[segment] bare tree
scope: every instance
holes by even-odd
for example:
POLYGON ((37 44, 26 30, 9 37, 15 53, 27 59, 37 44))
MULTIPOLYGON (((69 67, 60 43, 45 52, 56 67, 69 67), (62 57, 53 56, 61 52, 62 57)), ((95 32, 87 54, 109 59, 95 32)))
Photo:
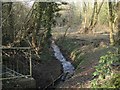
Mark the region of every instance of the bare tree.
POLYGON ((102 7, 102 6, 104 2, 104 0, 102 1, 99 7, 98 6, 97 0, 94 1, 94 6, 92 15, 91 20, 89 27, 90 32, 92 32, 92 30, 96 25, 98 21, 98 16, 102 7))
POLYGON ((8 5, 8 13, 9 17, 8 20, 9 28, 8 32, 10 37, 10 39, 13 43, 14 39, 14 21, 12 9, 12 2, 9 2, 8 5))
POLYGON ((84 5, 83 10, 85 15, 84 18, 84 30, 86 28, 87 18, 87 6, 85 2, 84 1, 84 5))
POLYGON ((93 25, 94 20, 95 16, 95 13, 97 13, 97 1, 95 1, 94 4, 93 12, 92 15, 90 25, 89 27, 93 25))

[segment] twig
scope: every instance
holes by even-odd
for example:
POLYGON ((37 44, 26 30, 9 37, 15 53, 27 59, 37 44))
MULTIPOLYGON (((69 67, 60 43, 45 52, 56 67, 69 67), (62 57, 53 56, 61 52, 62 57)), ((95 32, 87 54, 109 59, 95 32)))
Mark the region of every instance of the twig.
MULTIPOLYGON (((21 30, 23 29, 23 26, 21 27, 21 29, 19 30, 19 32, 16 33, 19 34, 16 36, 16 38, 19 38, 12 43, 15 43, 15 42, 20 42, 20 40, 19 39, 24 38, 24 37, 26 30, 23 32, 24 34, 23 36, 19 36, 21 34, 22 31, 21 30)), ((30 18, 28 20, 26 20, 28 18, 29 15, 31 16, 33 12, 34 8, 33 8, 35 4, 35 1, 30 11, 28 12, 28 14, 26 15, 26 18, 24 22, 23 25, 26 25, 30 19, 30 18), (32 12, 32 13, 31 12, 32 12), (30 13, 31 13, 31 14, 30 13)))

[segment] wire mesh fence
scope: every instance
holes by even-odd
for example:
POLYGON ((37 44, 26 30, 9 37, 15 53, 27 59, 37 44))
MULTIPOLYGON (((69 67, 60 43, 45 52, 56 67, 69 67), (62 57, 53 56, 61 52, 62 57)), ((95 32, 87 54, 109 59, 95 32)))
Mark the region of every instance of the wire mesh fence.
POLYGON ((2 77, 1 79, 4 80, 2 79, 7 79, 22 77, 31 76, 32 72, 31 57, 31 52, 29 47, 14 47, 12 48, 3 48, 2 51, 2 73, 0 73, 1 78, 2 77))

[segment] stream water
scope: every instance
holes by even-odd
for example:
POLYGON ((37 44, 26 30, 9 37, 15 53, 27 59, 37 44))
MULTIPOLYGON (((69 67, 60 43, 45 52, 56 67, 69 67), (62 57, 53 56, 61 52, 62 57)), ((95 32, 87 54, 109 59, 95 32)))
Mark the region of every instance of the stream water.
POLYGON ((61 79, 61 80, 65 80, 69 77, 74 74, 74 66, 70 63, 72 62, 67 61, 61 52, 59 48, 55 43, 53 40, 51 46, 54 52, 54 56, 57 57, 55 58, 61 62, 63 69, 63 75, 61 79))

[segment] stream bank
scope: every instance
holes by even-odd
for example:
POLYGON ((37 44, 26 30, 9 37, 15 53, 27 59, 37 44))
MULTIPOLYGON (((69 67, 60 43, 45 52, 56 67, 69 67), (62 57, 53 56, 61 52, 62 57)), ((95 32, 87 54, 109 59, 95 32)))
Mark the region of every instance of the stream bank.
MULTIPOLYGON (((40 63, 36 63, 33 67, 33 77, 36 81, 36 85, 37 89, 42 89, 49 85, 52 81, 53 83, 53 80, 57 78, 61 73, 61 65, 59 61, 57 60, 52 56, 51 55, 51 59, 50 57, 48 61, 48 59, 46 60, 41 60, 41 62, 40 63)), ((53 53, 52 52, 51 49, 49 52, 53 53)), ((44 55, 46 55, 45 53, 44 55)))
MULTIPOLYGON (((73 75, 74 71, 74 68, 70 62, 66 60, 62 53, 61 53, 60 49, 56 44, 52 42, 51 47, 44 48, 44 49, 41 54, 41 59, 35 58, 32 56, 32 77, 34 78, 34 82, 33 82, 26 80, 25 82, 24 78, 19 81, 17 80, 19 79, 12 80, 13 85, 9 85, 11 86, 8 88, 12 88, 14 89, 13 87, 16 85, 15 89, 16 87, 17 89, 21 88, 30 88, 26 85, 29 85, 35 89, 43 89, 56 88, 56 87, 60 82, 64 81, 73 75), (19 82, 16 82, 17 81, 19 82), (25 84, 25 87, 24 86, 25 84)), ((24 66, 28 66, 26 63, 24 66)), ((22 58, 23 57, 20 57, 20 61, 22 58)), ((5 84, 4 86, 6 87, 5 84)))
POLYGON ((66 60, 66 59, 63 55, 59 47, 56 45, 54 40, 51 40, 51 48, 53 52, 54 56, 57 60, 58 61, 60 62, 61 66, 61 71, 62 71, 60 75, 56 78, 52 81, 54 82, 52 82, 44 88, 47 89, 51 89, 49 88, 56 89, 57 85, 58 85, 68 79, 71 78, 71 77, 74 73, 74 69, 75 69, 73 65, 72 65, 70 61, 66 60))

